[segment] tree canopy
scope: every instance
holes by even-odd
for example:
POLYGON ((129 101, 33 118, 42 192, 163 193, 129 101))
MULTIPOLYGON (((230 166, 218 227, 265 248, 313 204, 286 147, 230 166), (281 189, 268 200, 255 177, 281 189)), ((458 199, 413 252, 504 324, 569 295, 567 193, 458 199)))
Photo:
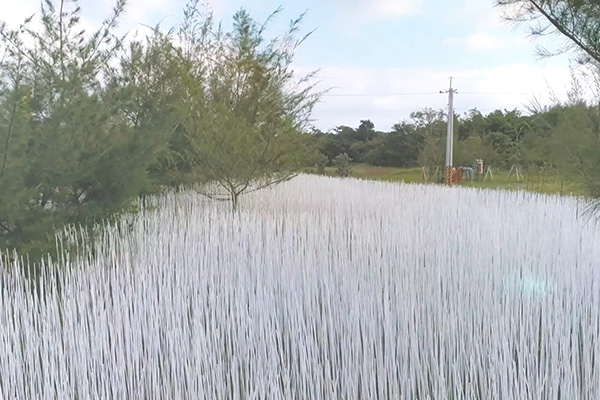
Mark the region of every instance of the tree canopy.
MULTIPOLYGON (((597 172, 600 168, 600 147, 598 143, 598 116, 600 108, 599 75, 600 77, 600 0, 497 0, 497 4, 504 8, 508 19, 513 21, 530 24, 532 34, 538 36, 557 34, 564 39, 563 44, 555 51, 540 47, 540 55, 551 56, 558 53, 575 49, 580 63, 590 66, 590 73, 587 78, 587 85, 591 87, 596 96, 595 100, 587 101, 578 96, 581 87, 576 80, 570 94, 573 107, 557 115, 569 121, 570 126, 565 126, 562 120, 557 121, 558 126, 553 129, 560 131, 561 140, 567 151, 560 151, 553 155, 557 158, 564 158, 565 153, 569 155, 571 165, 576 166, 584 177, 589 194, 600 199, 600 176, 597 172)), ((548 147, 540 143, 541 148, 548 147)))
POLYGON ((308 159, 301 132, 306 129, 312 109, 319 96, 312 83, 312 74, 298 78, 291 68, 294 52, 307 36, 299 36, 302 17, 292 21, 288 31, 272 40, 265 38, 265 29, 277 12, 263 24, 257 24, 243 8, 235 16, 233 30, 226 32, 214 22, 210 12, 203 13, 198 1, 192 0, 184 11, 184 23, 179 30, 156 27, 146 38, 129 38, 117 35, 117 26, 125 11, 126 0, 117 0, 112 12, 95 31, 85 30, 78 1, 44 0, 41 5, 38 25, 30 18, 14 30, 0 23, 0 222, 0 249, 17 249, 36 258, 53 250, 55 232, 68 223, 91 228, 100 220, 134 210, 140 196, 180 185, 204 189, 211 182, 224 189, 235 206, 241 193, 275 184, 296 174, 308 159))
POLYGON ((600 0, 497 0, 497 4, 505 10, 506 17, 510 20, 529 23, 532 34, 538 36, 553 34, 560 34, 567 40, 556 50, 550 50, 540 46, 540 54, 549 55, 574 49, 578 51, 581 61, 593 61, 600 64, 600 0))
POLYGON ((312 108, 320 97, 311 81, 312 75, 297 77, 291 68, 294 52, 306 37, 297 37, 302 17, 292 22, 288 31, 278 38, 266 42, 263 32, 274 14, 263 24, 256 23, 244 9, 236 13, 232 31, 225 33, 213 25, 212 18, 200 19, 197 7, 189 7, 179 39, 191 47, 179 55, 183 90, 191 95, 183 97, 177 108, 179 120, 187 142, 183 156, 191 161, 208 184, 197 188, 200 192, 213 198, 229 198, 235 210, 240 195, 246 192, 261 189, 287 180, 296 174, 309 155, 308 150, 303 144, 301 133, 307 128, 312 108))

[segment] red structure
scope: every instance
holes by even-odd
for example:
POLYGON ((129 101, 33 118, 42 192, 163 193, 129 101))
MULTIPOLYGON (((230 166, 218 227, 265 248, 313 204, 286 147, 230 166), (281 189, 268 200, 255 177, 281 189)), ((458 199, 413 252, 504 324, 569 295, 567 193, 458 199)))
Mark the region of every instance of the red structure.
POLYGON ((481 175, 482 173, 483 175, 484 169, 483 160, 481 159, 477 159, 476 162, 477 170, 477 174, 481 175))
POLYGON ((455 178, 455 182, 461 182, 463 179, 463 168, 460 166, 456 168, 455 178))

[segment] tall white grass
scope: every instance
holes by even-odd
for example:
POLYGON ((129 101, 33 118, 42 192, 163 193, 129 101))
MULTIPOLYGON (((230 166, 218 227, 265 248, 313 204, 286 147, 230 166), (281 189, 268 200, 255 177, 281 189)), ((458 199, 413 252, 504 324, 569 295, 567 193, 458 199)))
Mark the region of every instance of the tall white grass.
MULTIPOLYGON (((282 186, 244 198, 239 212, 233 216, 226 203, 213 204, 189 193, 156 198, 140 217, 124 219, 119 226, 107 227, 97 253, 84 262, 65 259, 66 267, 45 266, 39 292, 32 291, 19 267, 7 265, 0 269, 0 399, 600 399, 600 227, 578 218, 579 200, 528 194, 401 185, 303 176, 282 186)), ((72 231, 69 240, 80 241, 72 231)))

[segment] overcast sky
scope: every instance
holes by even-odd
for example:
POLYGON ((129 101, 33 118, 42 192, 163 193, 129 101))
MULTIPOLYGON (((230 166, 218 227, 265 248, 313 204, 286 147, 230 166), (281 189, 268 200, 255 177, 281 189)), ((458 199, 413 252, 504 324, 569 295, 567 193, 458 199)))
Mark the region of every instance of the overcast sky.
MULTIPOLYGON (((562 56, 542 61, 534 54, 537 42, 527 38, 527 32, 502 21, 501 11, 494 7, 494 0, 253 0, 209 0, 218 18, 230 24, 231 15, 242 6, 256 19, 262 21, 281 4, 284 10, 273 26, 272 33, 277 34, 285 28, 290 20, 307 11, 303 26, 305 33, 317 28, 312 37, 299 49, 294 67, 301 72, 321 69, 319 76, 322 87, 331 89, 314 111, 315 125, 325 131, 339 125, 358 126, 360 119, 371 119, 379 130, 387 130, 395 123, 407 118, 411 112, 427 107, 446 108, 447 97, 438 91, 447 89, 450 75, 455 77, 455 87, 460 91, 455 100, 457 112, 461 114, 475 107, 484 113, 503 108, 522 108, 535 97, 548 104, 552 91, 559 98, 564 98, 570 81, 568 56, 562 56)), ((164 27, 174 26, 180 21, 185 0, 129 0, 128 12, 120 27, 125 30, 131 30, 143 23, 153 25, 160 21, 164 27)), ((40 0, 13 0, 3 7, 0 19, 14 24, 36 11, 40 0)), ((94 26, 108 14, 114 2, 107 0, 80 0, 86 24, 94 26)))

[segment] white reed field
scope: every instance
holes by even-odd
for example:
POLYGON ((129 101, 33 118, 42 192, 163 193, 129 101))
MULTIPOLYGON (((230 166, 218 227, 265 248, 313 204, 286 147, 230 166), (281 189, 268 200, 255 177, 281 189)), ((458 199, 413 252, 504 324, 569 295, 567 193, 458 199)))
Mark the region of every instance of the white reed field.
MULTIPOLYGON (((600 399, 600 226, 579 216, 585 205, 578 199, 519 193, 369 182, 346 179, 301 176, 285 184, 244 197, 235 215, 227 203, 211 202, 193 193, 173 194, 151 199, 139 216, 124 218, 119 225, 105 227, 93 253, 76 260, 65 251, 62 262, 43 266, 38 290, 32 290, 19 265, 5 262, 0 269, 0 398, 5 399, 540 399, 600 399)), ((72 230, 63 239, 86 248, 86 240, 72 230)))

